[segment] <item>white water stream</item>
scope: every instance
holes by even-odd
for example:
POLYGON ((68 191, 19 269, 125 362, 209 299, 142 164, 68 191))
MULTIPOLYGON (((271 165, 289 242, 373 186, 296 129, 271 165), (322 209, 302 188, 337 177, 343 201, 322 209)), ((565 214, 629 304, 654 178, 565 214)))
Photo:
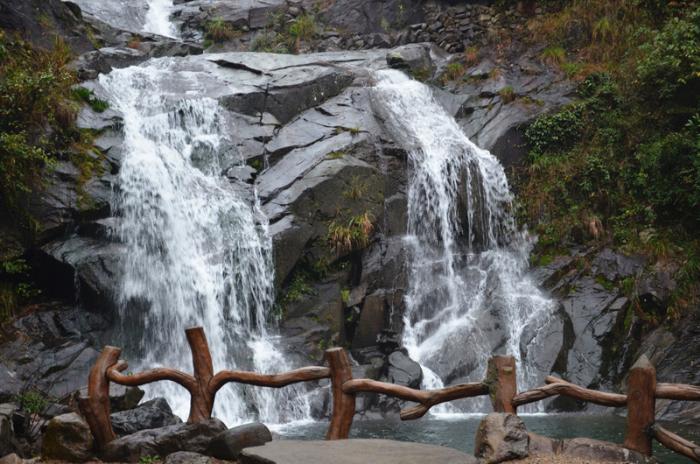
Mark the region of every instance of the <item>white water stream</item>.
MULTIPOLYGON (((512 213, 512 197, 503 168, 494 156, 472 143, 464 134, 454 119, 435 100, 429 87, 410 79, 399 71, 379 71, 373 93, 376 110, 409 154, 408 205, 408 233, 405 240, 409 253, 409 281, 404 319, 403 342, 412 357, 424 367, 424 388, 434 388, 464 380, 478 381, 483 378, 488 358, 496 352, 515 355, 518 365, 518 383, 521 388, 532 386, 546 373, 538 372, 521 354, 521 341, 527 346, 538 343, 537 336, 527 341, 522 340, 525 327, 538 329, 554 311, 556 305, 542 293, 527 275, 528 259, 532 243, 527 234, 518 231, 512 213)), ((462 411, 478 411, 484 407, 483 401, 473 401, 456 407, 462 411)), ((450 407, 444 407, 437 412, 456 411, 450 407)))
MULTIPOLYGON (((196 72, 180 72, 175 69, 175 58, 150 60, 144 65, 115 70, 99 79, 109 96, 111 104, 124 114, 124 135, 123 156, 113 208, 118 217, 117 237, 127 247, 119 302, 121 309, 123 346, 130 347, 134 367, 168 366, 191 372, 190 350, 185 341, 184 329, 198 324, 204 327, 211 348, 215 369, 246 369, 267 373, 289 370, 291 366, 276 345, 276 335, 267 323, 274 298, 272 248, 265 217, 258 210, 257 199, 247 199, 221 175, 220 157, 230 146, 229 135, 235 132, 216 100, 201 96, 200 82, 205 79, 196 72)), ((214 413, 230 425, 256 419, 274 424, 309 418, 309 406, 300 387, 291 386, 280 390, 228 385, 217 396, 214 413)), ((166 396, 177 415, 186 418, 189 407, 189 395, 184 389, 170 382, 159 382, 148 387, 148 397, 166 396)))

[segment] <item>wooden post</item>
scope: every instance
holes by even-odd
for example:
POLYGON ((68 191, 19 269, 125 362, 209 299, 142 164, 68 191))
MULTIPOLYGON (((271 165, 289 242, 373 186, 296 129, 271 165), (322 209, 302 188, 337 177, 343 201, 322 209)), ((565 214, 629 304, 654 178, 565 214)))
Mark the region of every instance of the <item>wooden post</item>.
POLYGON ((655 368, 644 354, 634 365, 629 372, 627 398, 627 429, 624 444, 626 448, 651 456, 652 452, 652 440, 651 427, 655 421, 655 407, 656 373, 655 368))
POLYGON ((214 402, 214 396, 209 388, 209 384, 213 376, 213 367, 212 360, 206 336, 202 327, 195 327, 186 329, 186 336, 191 349, 195 384, 190 392, 191 396, 191 405, 188 423, 195 423, 202 422, 211 418, 214 402))
POLYGON ((113 430, 110 417, 110 400, 109 395, 110 381, 107 375, 107 370, 117 363, 122 349, 111 346, 106 346, 99 355, 89 374, 87 397, 79 397, 78 401, 80 410, 89 426, 98 448, 102 449, 105 445, 115 439, 116 435, 113 430))
POLYGON ((516 408, 513 404, 513 399, 517 392, 516 365, 514 356, 495 356, 489 359, 485 384, 489 386, 489 395, 495 412, 516 414, 516 408))
POLYGON ((355 411, 355 393, 345 393, 343 390, 343 384, 352 379, 351 365, 347 354, 343 348, 332 348, 325 351, 325 356, 330 368, 331 389, 333 400, 332 414, 326 438, 328 440, 347 439, 352 424, 355 411))

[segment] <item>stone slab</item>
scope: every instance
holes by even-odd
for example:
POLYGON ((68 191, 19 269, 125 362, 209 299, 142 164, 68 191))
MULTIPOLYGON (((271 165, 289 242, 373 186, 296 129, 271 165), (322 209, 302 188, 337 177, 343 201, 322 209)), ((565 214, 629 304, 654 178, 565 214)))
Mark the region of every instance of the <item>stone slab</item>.
POLYGON ((267 443, 263 446, 248 448, 244 450, 241 456, 240 464, 347 464, 421 464, 430 463, 453 464, 475 464, 479 462, 472 456, 453 449, 439 446, 379 439, 349 439, 347 440, 322 441, 278 440, 267 443))

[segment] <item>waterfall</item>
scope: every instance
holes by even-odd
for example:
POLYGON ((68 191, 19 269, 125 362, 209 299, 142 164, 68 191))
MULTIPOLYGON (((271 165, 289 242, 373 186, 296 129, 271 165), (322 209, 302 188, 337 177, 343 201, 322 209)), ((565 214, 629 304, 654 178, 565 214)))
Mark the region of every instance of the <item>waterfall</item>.
MULTIPOLYGON (((537 330, 551 315, 556 305, 537 288, 527 274, 532 238, 517 230, 512 211, 512 197, 503 168, 495 157, 468 140, 452 116, 435 101, 430 88, 394 70, 378 71, 376 85, 372 90, 375 109, 389 129, 408 152, 408 231, 404 241, 408 250, 409 283, 405 299, 403 342, 412 357, 424 367, 424 388, 438 388, 447 383, 482 380, 488 358, 495 353, 507 353, 516 356, 520 388, 532 387, 543 375, 522 353, 537 342, 537 334, 528 341, 522 336, 526 327, 537 330)), ((458 411, 478 411, 485 406, 482 399, 457 404, 458 411)), ((437 411, 448 412, 455 409, 449 406, 437 411)))
POLYGON ((170 20, 171 11, 173 6, 173 0, 148 0, 148 9, 145 16, 145 22, 143 28, 144 32, 149 32, 173 38, 177 38, 177 33, 174 25, 170 20))
MULTIPOLYGON (((114 195, 113 210, 118 218, 115 235, 126 247, 119 300, 121 319, 119 331, 134 367, 168 366, 191 372, 190 351, 185 341, 184 328, 195 325, 203 326, 209 341, 215 369, 248 369, 265 373, 284 371, 291 367, 277 346, 276 332, 267 325, 274 299, 272 248, 265 216, 259 211, 257 198, 242 188, 233 186, 221 175, 223 162, 235 150, 229 136, 235 129, 216 100, 202 96, 200 87, 206 76, 204 72, 178 71, 173 58, 161 58, 137 66, 115 70, 98 78, 112 105, 124 114, 123 158, 114 195)), ((280 423, 309 417, 309 405, 299 385, 278 390, 229 384, 217 394, 214 414, 230 425, 252 420, 280 423)), ((186 418, 189 407, 189 395, 182 387, 169 382, 160 382, 147 387, 148 397, 165 396, 177 414, 186 418)))

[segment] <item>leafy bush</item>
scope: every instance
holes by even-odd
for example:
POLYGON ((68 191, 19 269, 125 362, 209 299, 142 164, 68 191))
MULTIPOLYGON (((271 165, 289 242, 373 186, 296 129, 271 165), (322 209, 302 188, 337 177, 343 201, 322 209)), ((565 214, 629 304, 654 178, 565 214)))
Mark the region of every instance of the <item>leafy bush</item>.
POLYGON ((673 18, 667 22, 661 31, 652 35, 652 39, 641 47, 642 56, 636 67, 637 76, 640 86, 645 98, 667 100, 690 107, 697 106, 700 99, 700 8, 696 8, 687 19, 673 18))
POLYGON ((76 81, 75 73, 68 67, 70 52, 64 43, 57 39, 54 47, 51 51, 36 50, 22 41, 9 39, 0 32, 0 204, 7 210, 21 213, 23 203, 29 193, 40 186, 43 168, 52 164, 55 154, 81 141, 82 134, 75 127, 77 105, 65 97, 72 94, 71 88, 76 81))
POLYGON ((579 104, 572 104, 561 111, 554 114, 541 116, 534 123, 529 126, 525 132, 525 136, 530 148, 530 153, 533 158, 541 157, 546 153, 558 153, 563 152, 572 147, 581 137, 580 131, 583 125, 583 105, 579 104))

